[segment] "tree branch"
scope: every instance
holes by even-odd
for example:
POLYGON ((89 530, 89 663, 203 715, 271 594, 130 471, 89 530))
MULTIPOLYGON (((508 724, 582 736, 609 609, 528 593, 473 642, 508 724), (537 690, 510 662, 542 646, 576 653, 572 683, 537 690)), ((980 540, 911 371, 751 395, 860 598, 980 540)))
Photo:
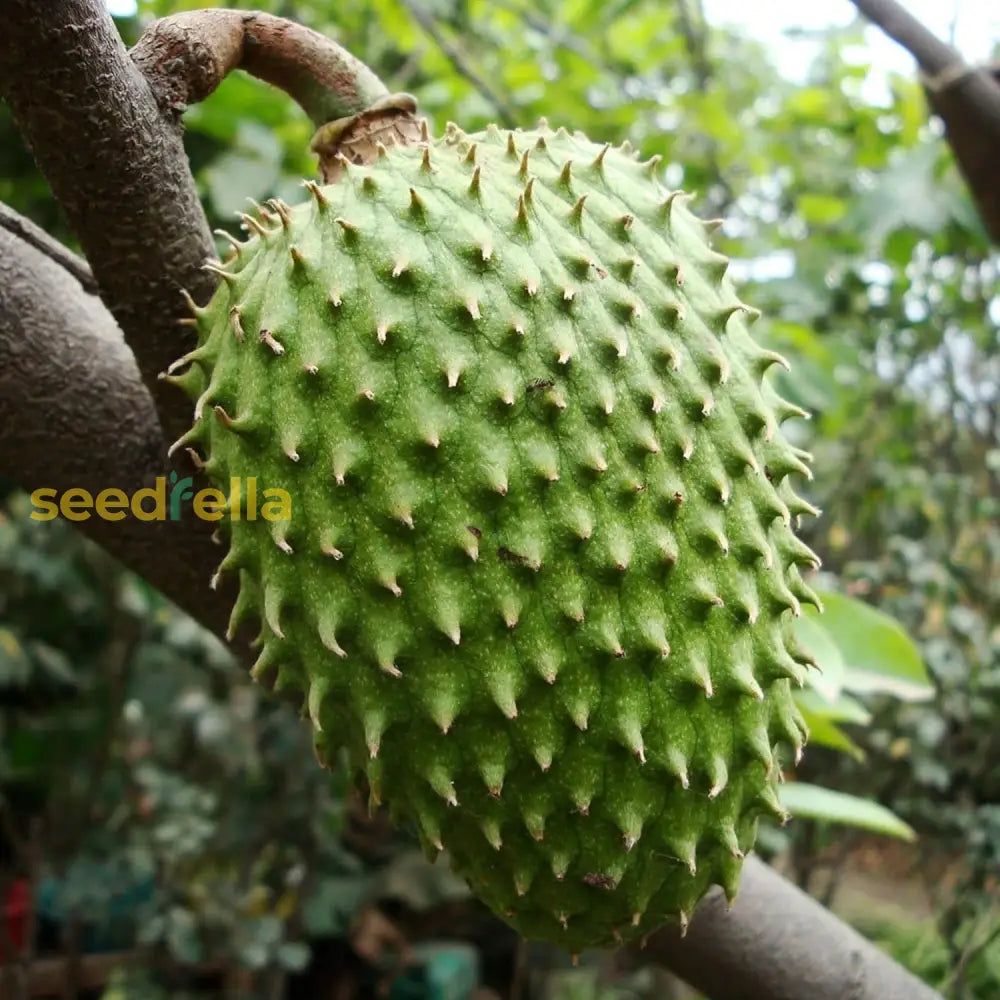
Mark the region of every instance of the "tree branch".
POLYGON ((207 98, 230 72, 239 68, 287 92, 308 113, 317 128, 311 148, 317 155, 324 184, 338 181, 344 159, 357 163, 374 162, 378 145, 411 144, 421 140, 422 132, 415 99, 410 94, 390 94, 382 82, 366 65, 329 38, 292 21, 259 12, 211 9, 186 12, 153 23, 131 52, 132 59, 146 77, 164 113, 177 121, 187 104, 207 98))
MULTIPOLYGON (((165 450, 153 403, 118 327, 98 298, 86 292, 75 276, 48 254, 1 227, 0 232, 0 469, 25 488, 84 489, 93 496, 108 488, 119 488, 130 494, 168 473, 163 457, 165 450)), ((145 522, 130 517, 114 522, 91 517, 78 526, 108 551, 216 633, 224 633, 232 594, 211 592, 207 583, 221 551, 211 543, 207 522, 145 522)))
POLYGON ((209 298, 215 279, 200 267, 215 251, 194 185, 177 125, 162 115, 151 89, 129 57, 102 0, 11 0, 5 5, 0 53, 0 93, 8 100, 18 124, 82 246, 104 299, 125 335, 167 435, 178 436, 190 425, 190 403, 183 394, 156 377, 192 346, 192 332, 177 323, 188 312, 180 291, 185 288, 200 302, 209 298))
POLYGON ((740 890, 733 908, 728 911, 722 892, 709 895, 697 909, 685 936, 668 927, 652 936, 640 957, 655 959, 714 1000, 942 1000, 941 995, 902 968, 805 893, 795 887, 753 855, 745 863, 740 890))
POLYGON ((944 122, 947 137, 960 170, 967 182, 987 231, 994 242, 1000 243, 1000 168, 997 164, 997 151, 1000 147, 1000 82, 986 69, 967 66, 958 50, 940 40, 895 0, 853 0, 858 10, 914 56, 924 76, 924 85, 933 110, 944 122))
POLYGON ((297 23, 262 12, 210 9, 178 14, 152 23, 131 52, 132 58, 159 97, 162 108, 178 116, 186 105, 206 99, 232 70, 241 69, 285 91, 302 107, 316 126, 366 110, 389 93, 384 84, 368 67, 331 39, 297 23))
POLYGON ((98 292, 97 284, 87 263, 30 220, 0 202, 0 229, 5 229, 55 261, 79 282, 84 291, 93 294, 98 292))
POLYGON ((958 51, 938 38, 899 3, 894 0, 853 0, 856 7, 864 16, 900 45, 914 57, 923 73, 929 76, 935 76, 954 66, 964 66, 964 60, 958 51))

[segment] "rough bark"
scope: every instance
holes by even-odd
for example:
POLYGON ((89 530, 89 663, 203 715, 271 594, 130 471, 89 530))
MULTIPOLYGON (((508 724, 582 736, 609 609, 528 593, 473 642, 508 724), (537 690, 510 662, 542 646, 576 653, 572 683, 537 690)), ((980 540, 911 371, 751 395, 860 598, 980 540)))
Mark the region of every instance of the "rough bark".
POLYGON ((177 321, 188 313, 180 290, 185 288, 198 300, 207 299, 215 283, 201 266, 214 252, 211 235, 192 180, 177 123, 162 114, 151 88, 131 60, 103 3, 93 0, 7 0, 3 9, 3 34, 0 43, 0 94, 6 98, 40 168, 62 206, 90 264, 102 296, 125 335, 167 435, 177 437, 190 423, 190 406, 182 394, 156 377, 191 346, 193 334, 177 321))
POLYGON ((389 94, 387 88, 370 69, 332 40, 300 24, 262 12, 215 9, 181 13, 152 23, 130 54, 156 94, 166 112, 178 115, 187 104, 205 100, 233 69, 242 69, 291 95, 318 127, 330 121, 358 114, 389 94))
POLYGON ((212 9, 182 13, 152 23, 132 51, 131 56, 150 84, 166 114, 178 116, 188 103, 206 99, 229 73, 239 68, 285 91, 303 108, 317 127, 311 149, 317 154, 323 183, 335 183, 341 175, 343 162, 370 163, 377 158, 377 145, 412 144, 427 136, 416 116, 417 104, 410 94, 390 94, 379 78, 364 64, 332 40, 294 22, 264 13, 212 9))
MULTIPOLYGON (((130 494, 170 471, 163 461, 163 439, 151 399, 116 322, 97 297, 85 291, 75 276, 49 253, 0 226, 0 471, 29 491, 37 488, 84 489, 94 496, 107 488, 120 488, 130 494)), ((78 526, 108 551, 216 633, 225 631, 229 594, 210 591, 208 581, 221 550, 211 543, 207 522, 145 522, 130 518, 114 522, 92 517, 78 526)))
POLYGON ((30 220, 0 203, 0 229, 5 229, 51 258, 77 280, 85 291, 89 293, 98 294, 97 284, 87 263, 52 237, 30 220))
POLYGON ((730 911, 721 892, 709 896, 699 906, 684 937, 670 927, 654 934, 641 956, 655 959, 714 1000, 942 1000, 939 994, 908 972, 755 856, 746 860, 739 895, 730 911))

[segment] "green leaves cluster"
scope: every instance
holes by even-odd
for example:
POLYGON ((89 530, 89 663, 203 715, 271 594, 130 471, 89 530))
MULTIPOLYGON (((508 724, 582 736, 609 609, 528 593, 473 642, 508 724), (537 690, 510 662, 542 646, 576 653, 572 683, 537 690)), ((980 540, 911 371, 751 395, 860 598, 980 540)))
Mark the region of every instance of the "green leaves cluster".
MULTIPOLYGON (((908 701, 925 701, 935 694, 917 647, 896 621, 866 604, 834 592, 822 592, 823 615, 808 607, 796 623, 797 639, 816 661, 817 669, 809 674, 806 689, 797 694, 797 702, 810 730, 810 743, 848 754, 862 763, 866 755, 843 727, 867 726, 873 716, 857 696, 880 694, 908 701)), ((858 827, 911 841, 916 832, 884 806, 871 800, 795 780, 782 786, 782 802, 793 816, 858 827)))
POLYGON ((357 805, 346 793, 345 778, 316 768, 310 737, 292 706, 275 702, 256 687, 222 643, 171 607, 141 580, 125 572, 65 522, 33 522, 27 497, 12 491, 0 503, 0 833, 6 872, 31 879, 41 941, 58 941, 73 928, 85 952, 142 946, 181 964, 221 963, 224 967, 301 969, 310 958, 302 934, 343 932, 351 916, 330 906, 330 888, 351 877, 367 889, 372 875, 364 860, 341 843, 346 817, 357 805))

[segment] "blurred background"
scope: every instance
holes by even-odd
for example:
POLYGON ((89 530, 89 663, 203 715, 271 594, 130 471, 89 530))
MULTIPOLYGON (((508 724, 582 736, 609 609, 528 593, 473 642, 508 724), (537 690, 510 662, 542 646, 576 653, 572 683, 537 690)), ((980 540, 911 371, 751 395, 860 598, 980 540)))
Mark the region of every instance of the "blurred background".
MULTIPOLYGON (((451 120, 471 130, 491 122, 529 127, 538 117, 664 157, 667 183, 696 192, 699 214, 726 219, 718 241, 744 283, 743 297, 765 311, 754 331, 793 362, 782 391, 814 414, 794 431, 817 458, 808 498, 825 512, 805 532, 824 560, 824 585, 867 606, 835 602, 820 643, 828 686, 802 694, 814 737, 803 764, 789 775, 794 823, 762 832, 761 850, 774 864, 952 1000, 991 1000, 1000 995, 1000 498, 998 266, 905 53, 857 20, 848 0, 758 3, 709 0, 267 0, 255 5, 327 33, 371 65, 393 91, 413 92, 439 132, 451 120)), ((349 789, 345 776, 316 767, 308 731, 291 707, 263 697, 221 645, 61 522, 31 522, 24 495, 0 480, 0 962, 31 961, 31 996, 179 999, 200 997, 478 999, 616 1000, 694 996, 638 953, 587 955, 577 969, 561 953, 523 944, 468 896, 443 865, 427 866, 406 830, 393 830, 349 789)), ((314 175, 308 119, 282 94, 239 74, 185 115, 187 148, 211 223, 235 232, 247 198, 302 200, 301 178, 314 175)), ((59 209, 0 104, 0 199, 74 246, 59 209)), ((973 61, 998 56, 1000 13, 986 1, 909 0, 908 7, 973 61)), ((211 3, 114 0, 110 8, 128 45, 152 18, 211 3)))

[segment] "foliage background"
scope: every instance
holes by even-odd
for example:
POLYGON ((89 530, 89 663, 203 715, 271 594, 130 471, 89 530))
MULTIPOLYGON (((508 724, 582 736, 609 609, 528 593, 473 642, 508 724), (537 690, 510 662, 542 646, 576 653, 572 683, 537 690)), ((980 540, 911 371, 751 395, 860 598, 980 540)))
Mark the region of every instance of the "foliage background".
MULTIPOLYGON (((807 81, 789 82, 760 44, 705 23, 695 0, 364 0, 335 9, 321 0, 266 0, 255 5, 326 32, 367 61, 392 89, 413 92, 435 125, 531 124, 538 116, 664 157, 669 183, 699 192, 699 212, 727 219, 719 241, 748 283, 743 296, 766 313, 756 330, 793 362, 783 390, 815 415, 799 432, 817 460, 810 498, 825 512, 807 531, 833 582, 896 616, 917 640, 936 689, 934 700, 909 704, 879 693, 860 695, 844 726, 862 759, 814 747, 797 776, 875 799, 897 811, 920 835, 915 847, 878 863, 895 865, 897 893, 918 889, 927 920, 880 918, 864 928, 952 998, 987 998, 1000 993, 1000 913, 996 902, 1000 841, 1000 494, 998 265, 914 80, 892 77, 880 104, 866 97, 861 27, 828 32, 807 81)), ((175 991, 221 969, 229 988, 263 991, 294 983, 311 958, 307 942, 324 939, 360 994, 378 977, 344 935, 370 900, 393 897, 400 927, 408 910, 455 906, 456 887, 399 867, 409 842, 367 819, 337 778, 316 770, 307 736, 291 707, 263 700, 216 643, 62 525, 27 522, 23 497, 8 488, 0 522, 0 880, 29 876, 44 893, 39 941, 50 950, 143 946, 155 980, 175 991)), ((301 200, 301 178, 312 174, 309 121, 281 93, 235 75, 208 102, 187 111, 187 147, 212 224, 234 230, 247 198, 301 200)), ((834 904, 867 840, 826 824, 802 822, 767 840, 803 884, 834 904)), ((72 244, 58 208, 0 105, 0 198, 72 244)), ((130 44, 148 19, 206 3, 140 0, 138 14, 118 22, 130 44)), ((492 981, 501 988, 515 944, 503 938, 492 981)), ((461 903, 461 927, 478 929, 486 919, 461 903)))

